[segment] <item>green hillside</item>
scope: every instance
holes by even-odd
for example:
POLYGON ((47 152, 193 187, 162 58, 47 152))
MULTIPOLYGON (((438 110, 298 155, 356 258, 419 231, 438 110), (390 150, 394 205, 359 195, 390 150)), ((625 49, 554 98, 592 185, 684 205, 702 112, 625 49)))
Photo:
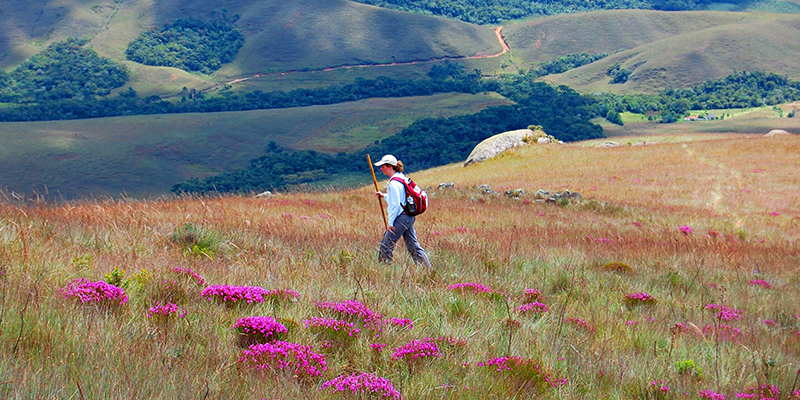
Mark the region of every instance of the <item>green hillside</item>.
POLYGON ((395 134, 417 119, 424 117, 445 117, 476 112, 488 106, 510 104, 497 94, 442 94, 431 96, 394 99, 374 99, 334 105, 256 111, 121 117, 83 120, 0 124, 0 172, 2 191, 50 193, 50 198, 71 198, 95 195, 116 196, 123 192, 133 196, 155 195, 168 192, 172 185, 192 177, 209 175, 244 167, 250 159, 260 156, 271 140, 289 149, 345 152, 363 148, 375 141, 395 134))
POLYGON ((64 3, 48 2, 22 6, 10 0, 0 0, 4 21, 0 36, 0 67, 9 70, 55 41, 74 36, 87 36, 92 39, 89 45, 101 55, 128 66, 132 75, 129 85, 142 95, 176 93, 184 86, 191 88, 204 88, 240 77, 260 73, 311 70, 347 65, 401 62, 497 53, 501 50, 491 27, 483 27, 454 20, 384 9, 344 0, 315 1, 311 0, 279 1, 275 0, 227 1, 186 1, 180 0, 128 2, 103 1, 64 3), (125 49, 142 32, 169 24, 180 18, 206 20, 223 16, 239 16, 235 26, 245 37, 245 43, 232 63, 226 64, 212 76, 193 74, 173 68, 146 66, 126 60, 125 49))
POLYGON ((630 10, 618 10, 566 15, 535 21, 508 25, 504 30, 504 35, 518 62, 517 67, 526 69, 538 63, 574 53, 610 53, 609 57, 583 67, 555 76, 544 78, 549 82, 569 86, 581 92, 611 91, 620 93, 655 92, 668 87, 689 87, 709 79, 717 79, 738 71, 762 70, 785 75, 792 79, 800 79, 800 64, 794 61, 800 57, 800 15, 714 12, 665 12, 630 10), (609 67, 617 63, 634 71, 626 83, 610 85, 611 78, 605 74, 609 67))

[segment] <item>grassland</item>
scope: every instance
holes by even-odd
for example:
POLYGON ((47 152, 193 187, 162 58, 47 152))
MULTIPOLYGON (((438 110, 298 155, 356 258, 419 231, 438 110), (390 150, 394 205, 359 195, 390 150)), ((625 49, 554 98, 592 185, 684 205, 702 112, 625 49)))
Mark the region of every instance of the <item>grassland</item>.
POLYGON ((689 87, 709 79, 716 79, 729 75, 735 71, 767 71, 789 76, 792 80, 800 78, 800 67, 793 61, 800 50, 799 16, 794 14, 735 13, 731 12, 662 12, 639 10, 614 10, 561 16, 522 23, 509 24, 504 30, 505 38, 512 49, 518 67, 528 69, 532 63, 544 62, 570 53, 608 53, 612 55, 600 61, 545 79, 551 83, 567 85, 581 92, 654 93, 668 87, 689 87), (634 69, 627 83, 611 85, 606 72, 610 66, 617 63, 624 68, 634 69))
POLYGON ((87 120, 0 124, 0 173, 3 189, 28 193, 36 191, 52 198, 71 198, 93 196, 117 196, 124 193, 130 196, 150 196, 168 192, 174 184, 195 176, 204 176, 246 166, 248 160, 260 156, 271 140, 289 149, 304 149, 335 153, 361 149, 374 142, 397 133, 414 121, 426 117, 444 117, 476 112, 490 105, 508 104, 507 100, 495 94, 442 94, 433 96, 391 99, 374 99, 344 104, 287 109, 213 113, 123 117, 87 120))
POLYGON ((734 398, 740 393, 792 398, 800 363, 798 254, 800 210, 800 136, 708 135, 651 135, 642 146, 599 148, 596 142, 521 147, 486 162, 465 167, 450 165, 414 174, 416 182, 433 187, 431 208, 415 225, 437 271, 432 275, 413 265, 400 248, 392 265, 377 262, 377 243, 383 228, 370 186, 344 192, 283 194, 269 199, 231 197, 203 199, 167 198, 150 201, 83 201, 60 204, 0 202, 0 348, 0 392, 4 398, 348 398, 345 394, 322 390, 324 381, 362 371, 384 376, 407 399, 470 399, 697 398, 701 389, 734 398), (313 351, 326 357, 326 370, 316 377, 282 370, 277 363, 259 372, 244 363, 233 324, 247 316, 272 316, 287 326, 286 341, 314 346, 313 351), (318 302, 343 302, 355 300, 386 318, 381 334, 355 320, 360 333, 354 338, 306 328, 304 321, 329 314, 318 302), (226 304, 201 297, 203 287, 220 284, 296 290, 300 297, 289 303, 226 304), (116 282, 126 286, 126 304, 80 303, 58 291, 77 277, 97 282, 117 269, 116 282), (438 338, 438 351, 412 361, 391 357, 400 348, 425 337, 438 338), (531 194, 538 189, 558 191, 568 189, 582 193, 583 201, 558 205, 537 202, 531 194), (503 356, 517 356, 538 365, 538 370, 483 367, 479 364, 503 356), (148 308, 168 299, 187 315, 147 318, 148 308), (548 311, 524 313, 525 289, 541 291, 538 300, 548 311), (482 183, 500 193, 522 187, 527 193, 516 199, 484 193, 482 183), (468 282, 489 292, 450 289, 468 282), (392 317, 413 322, 413 329, 390 322, 392 317), (435 189, 440 182, 454 182, 453 189, 435 189), (627 300, 639 292, 655 300, 627 300), (555 385, 543 382, 544 371, 555 385))

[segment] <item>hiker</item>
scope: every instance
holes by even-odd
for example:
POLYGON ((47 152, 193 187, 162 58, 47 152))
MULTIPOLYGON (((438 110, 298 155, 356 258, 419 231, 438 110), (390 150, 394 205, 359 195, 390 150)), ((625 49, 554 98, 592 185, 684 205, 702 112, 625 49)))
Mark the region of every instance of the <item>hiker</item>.
POLYGON ((416 263, 428 268, 432 268, 427 254, 418 241, 414 227, 415 217, 405 213, 403 207, 406 203, 405 188, 404 184, 392 178, 407 179, 402 172, 404 168, 402 162, 397 160, 393 155, 387 154, 379 161, 373 164, 379 167, 382 173, 390 178, 387 188, 387 193, 376 191, 377 196, 385 199, 387 203, 388 229, 385 233, 380 244, 379 253, 379 260, 383 262, 392 262, 394 248, 399 238, 403 237, 407 249, 416 263))

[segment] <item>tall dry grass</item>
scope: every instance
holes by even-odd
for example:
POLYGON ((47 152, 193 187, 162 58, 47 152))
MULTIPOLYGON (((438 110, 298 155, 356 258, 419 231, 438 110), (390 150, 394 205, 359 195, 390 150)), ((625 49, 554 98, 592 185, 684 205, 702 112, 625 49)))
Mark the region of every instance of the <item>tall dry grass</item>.
POLYGON ((434 275, 416 267, 400 245, 392 265, 376 261, 382 223, 370 186, 347 192, 281 194, 268 200, 245 197, 75 202, 61 204, 0 202, 0 392, 4 398, 338 398, 343 394, 320 390, 324 381, 363 370, 388 378, 406 399, 460 398, 695 398, 702 389, 732 397, 765 384, 777 385, 783 399, 792 396, 800 363, 800 328, 798 242, 800 219, 800 138, 792 137, 715 136, 692 141, 649 137, 647 145, 604 149, 587 144, 525 147, 471 167, 452 165, 412 175, 433 195, 430 211, 416 220, 420 238, 436 269, 434 275), (327 371, 315 379, 296 379, 291 374, 252 371, 238 361, 242 354, 232 327, 239 317, 273 316, 288 327, 287 341, 312 345, 327 358, 327 371), (366 329, 346 346, 325 347, 322 336, 304 327, 303 320, 324 315, 314 302, 357 300, 387 318, 412 319, 413 329, 387 324, 378 337, 366 329), (127 282, 128 303, 116 308, 81 305, 57 291, 75 278, 111 279, 116 268, 120 283, 127 282), (221 305, 199 296, 205 286, 221 284, 296 290, 301 298, 289 304, 221 305), (565 385, 534 385, 537 375, 529 370, 509 372, 477 365, 506 355, 530 359, 565 385), (422 337, 439 338, 440 357, 414 363, 392 360, 392 350, 422 337), (178 303, 188 315, 157 321, 146 316, 149 307, 165 298, 178 303), (582 193, 583 201, 555 204, 534 201, 535 190, 562 191, 566 188, 582 193), (538 289, 548 310, 540 314, 520 312, 524 289, 538 289), (447 289, 458 283, 476 283, 492 289, 491 294, 447 289), (204 286, 175 274, 174 267, 192 270, 206 280, 204 286), (726 320, 709 304, 737 310, 740 317, 726 320), (627 295, 645 292, 656 302, 628 300, 627 295), (501 193, 523 187, 527 193, 517 200, 501 193), (440 182, 455 182, 454 189, 436 189, 440 182), (373 342, 387 345, 381 353, 370 348, 373 342), (480 186, 487 183, 498 195, 486 194, 480 186))

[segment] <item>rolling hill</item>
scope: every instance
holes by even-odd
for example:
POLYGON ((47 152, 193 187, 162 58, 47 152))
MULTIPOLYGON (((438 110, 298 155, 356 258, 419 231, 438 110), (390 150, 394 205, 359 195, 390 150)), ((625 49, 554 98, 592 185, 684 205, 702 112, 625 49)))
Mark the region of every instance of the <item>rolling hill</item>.
POLYGON ((800 65, 793 60, 800 58, 800 15, 715 12, 665 12, 634 10, 617 10, 568 15, 508 25, 504 30, 504 36, 519 62, 519 68, 573 53, 610 53, 609 57, 588 65, 544 79, 554 84, 565 85, 584 93, 604 91, 620 93, 654 93, 669 87, 689 87, 709 79, 717 79, 738 71, 767 71, 785 75, 795 80, 800 78, 800 65), (611 85, 606 72, 614 63, 634 71, 626 83, 611 85))
POLYGON ((320 70, 334 66, 408 61, 498 53, 501 49, 491 28, 442 18, 394 11, 343 0, 314 1, 309 0, 187 1, 180 0, 128 2, 111 1, 83 2, 46 2, 23 6, 16 2, 5 0, 0 2, 3 13, 3 28, 0 34, 0 66, 9 69, 44 48, 47 44, 72 36, 87 36, 92 38, 89 45, 101 55, 126 64, 133 74, 129 85, 143 95, 177 93, 183 86, 202 89, 246 75, 299 70, 320 70), (143 31, 160 27, 179 18, 211 19, 223 17, 232 20, 238 15, 235 25, 245 36, 245 44, 234 61, 211 76, 192 74, 174 68, 152 67, 125 61, 125 47, 143 31))

